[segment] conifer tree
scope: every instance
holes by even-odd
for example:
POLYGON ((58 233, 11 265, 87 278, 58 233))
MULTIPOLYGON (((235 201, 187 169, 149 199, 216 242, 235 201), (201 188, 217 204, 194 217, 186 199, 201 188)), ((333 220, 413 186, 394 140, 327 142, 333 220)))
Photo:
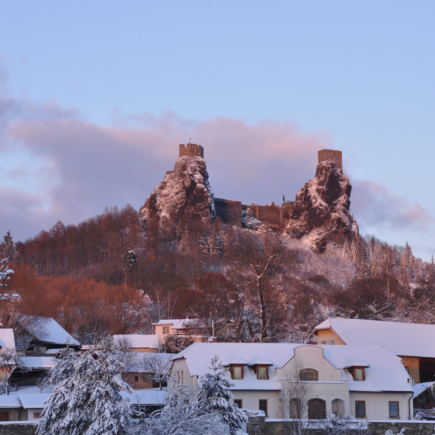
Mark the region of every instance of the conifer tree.
POLYGON ((208 373, 200 378, 200 389, 197 401, 205 403, 206 409, 208 408, 210 412, 220 414, 222 421, 226 423, 229 427, 232 435, 236 435, 242 428, 247 419, 246 415, 239 409, 237 405, 231 404, 230 400, 233 396, 230 389, 233 385, 226 377, 218 357, 216 355, 211 361, 212 367, 209 367, 214 373, 208 373))
POLYGON ((66 350, 61 356, 60 360, 51 373, 50 382, 56 385, 53 393, 49 398, 37 429, 37 435, 121 435, 126 433, 131 422, 130 417, 131 408, 128 402, 124 400, 120 394, 121 390, 133 392, 129 386, 121 379, 120 372, 123 366, 114 356, 110 350, 108 349, 102 351, 68 355, 66 350))

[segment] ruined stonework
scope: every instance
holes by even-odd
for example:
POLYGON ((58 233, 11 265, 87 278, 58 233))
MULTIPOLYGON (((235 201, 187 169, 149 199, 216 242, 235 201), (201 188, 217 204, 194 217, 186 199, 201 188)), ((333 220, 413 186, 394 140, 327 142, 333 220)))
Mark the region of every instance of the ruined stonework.
POLYGON ((241 220, 242 218, 242 203, 238 201, 234 201, 220 198, 214 198, 215 209, 217 217, 225 224, 235 225, 240 227, 242 224, 241 220))
POLYGON ((252 216, 266 225, 274 231, 281 232, 285 229, 290 219, 291 214, 294 202, 287 202, 282 204, 282 206, 276 205, 272 201, 271 205, 264 205, 252 204, 248 206, 243 205, 244 209, 250 208, 252 212, 252 216))
POLYGON ((207 172, 205 160, 201 157, 185 155, 178 159, 175 165, 174 170, 167 173, 162 182, 157 186, 153 192, 147 199, 144 205, 138 212, 146 227, 151 221, 175 223, 186 218, 201 221, 205 223, 213 221, 216 217, 213 194, 209 182, 209 177, 207 172))
POLYGON ((322 252, 326 249, 327 237, 331 234, 358 235, 358 226, 350 210, 350 196, 352 187, 347 178, 331 159, 318 164, 315 177, 305 184, 297 194, 288 225, 285 232, 293 237, 300 238, 304 237, 307 244, 316 252, 322 252))
POLYGON ((325 149, 323 150, 318 151, 318 163, 320 163, 324 161, 331 160, 335 163, 340 171, 343 172, 342 155, 342 151, 341 151, 325 149))

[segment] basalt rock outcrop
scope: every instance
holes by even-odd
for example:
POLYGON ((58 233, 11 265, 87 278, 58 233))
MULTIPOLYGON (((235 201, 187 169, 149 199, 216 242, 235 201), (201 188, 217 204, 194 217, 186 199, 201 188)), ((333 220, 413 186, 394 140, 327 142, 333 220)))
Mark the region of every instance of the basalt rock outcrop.
POLYGON ((140 210, 139 215, 146 225, 153 220, 160 223, 167 222, 176 223, 185 218, 205 222, 209 222, 215 219, 216 215, 213 194, 210 185, 205 161, 202 157, 196 156, 184 155, 177 160, 173 171, 168 171, 164 179, 147 199, 144 205, 140 210))
POLYGON ((304 238, 307 244, 316 252, 325 252, 328 236, 332 234, 358 235, 358 227, 353 215, 350 211, 350 197, 352 187, 348 179, 331 159, 318 163, 315 177, 305 184, 296 196, 289 222, 285 230, 287 234, 297 238, 304 238))

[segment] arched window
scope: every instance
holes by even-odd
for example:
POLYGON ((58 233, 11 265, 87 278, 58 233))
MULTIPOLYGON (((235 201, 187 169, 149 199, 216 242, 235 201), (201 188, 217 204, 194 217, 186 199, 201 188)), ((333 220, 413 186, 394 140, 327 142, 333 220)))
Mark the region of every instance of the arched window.
POLYGON ((311 419, 326 419, 326 403, 324 400, 318 399, 312 399, 308 401, 308 418, 311 419))
POLYGON ((316 370, 312 369, 305 369, 300 371, 300 380, 305 381, 318 381, 318 373, 316 370))

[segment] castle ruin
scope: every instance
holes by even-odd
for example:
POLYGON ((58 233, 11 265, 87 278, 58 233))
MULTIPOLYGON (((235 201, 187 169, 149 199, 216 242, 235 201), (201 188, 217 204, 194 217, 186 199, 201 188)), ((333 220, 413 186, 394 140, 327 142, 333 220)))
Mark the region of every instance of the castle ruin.
POLYGON ((343 172, 342 159, 342 151, 341 151, 325 149, 323 150, 318 151, 318 163, 323 162, 321 161, 331 160, 335 163, 342 173, 343 172))
POLYGON ((180 158, 184 156, 199 157, 204 158, 204 148, 200 145, 189 143, 186 144, 188 145, 180 144, 179 147, 179 158, 180 158))
MULTIPOLYGON (((257 219, 262 222, 274 231, 283 231, 290 220, 291 214, 293 209, 294 203, 289 201, 282 203, 282 205, 277 205, 273 202, 269 205, 260 205, 256 204, 246 205, 241 202, 215 197, 214 201, 217 217, 225 224, 230 224, 242 227, 242 211, 249 209, 252 211, 252 215, 257 219)), ((332 160, 342 172, 343 171, 342 162, 342 152, 334 150, 325 150, 318 151, 318 163, 328 160, 332 160)), ((188 143, 187 145, 179 144, 179 157, 188 156, 204 158, 204 148, 200 145, 188 143)), ((167 170, 167 174, 173 172, 167 170)))

